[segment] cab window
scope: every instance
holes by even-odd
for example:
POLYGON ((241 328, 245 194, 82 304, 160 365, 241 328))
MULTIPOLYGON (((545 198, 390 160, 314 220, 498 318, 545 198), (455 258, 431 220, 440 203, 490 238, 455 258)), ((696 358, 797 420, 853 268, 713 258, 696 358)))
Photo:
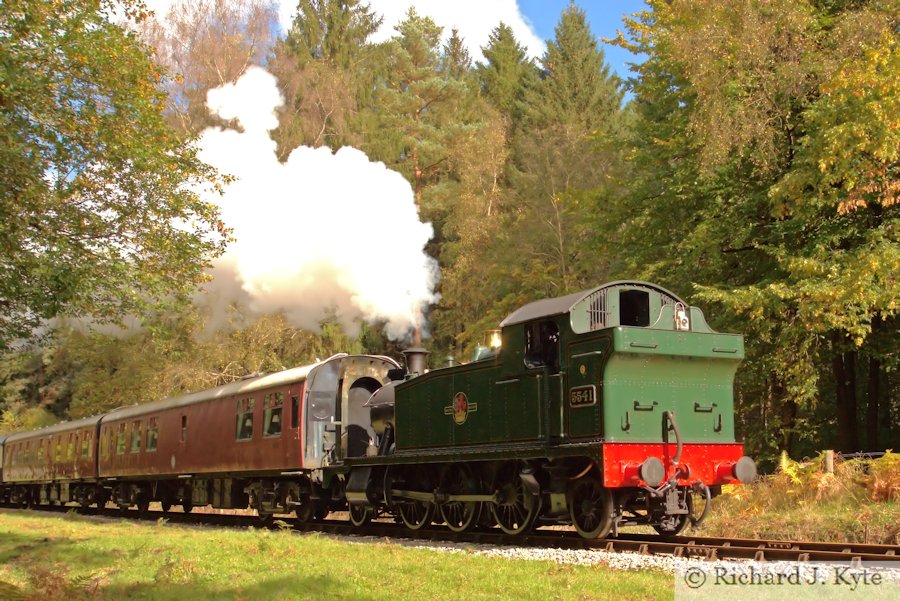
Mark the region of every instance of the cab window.
POLYGON ((555 322, 548 320, 528 323, 525 328, 526 342, 525 364, 527 368, 532 369, 542 367, 548 367, 553 374, 559 371, 559 344, 560 336, 558 327, 555 322))

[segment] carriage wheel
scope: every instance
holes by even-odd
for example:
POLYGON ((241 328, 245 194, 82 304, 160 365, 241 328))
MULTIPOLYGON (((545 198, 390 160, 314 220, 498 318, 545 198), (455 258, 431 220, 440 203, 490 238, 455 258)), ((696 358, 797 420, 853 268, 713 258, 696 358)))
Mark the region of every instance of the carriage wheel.
POLYGON ((304 524, 312 521, 315 516, 316 510, 315 504, 311 497, 310 491, 306 488, 301 488, 296 499, 293 499, 293 493, 288 493, 286 500, 287 507, 291 507, 291 502, 293 501, 294 511, 300 524, 304 524))
MULTIPOLYGON (((451 501, 439 506, 440 514, 449 529, 454 532, 462 532, 472 527, 478 520, 482 507, 481 502, 451 501)), ((445 492, 452 495, 467 494, 477 494, 479 490, 478 481, 473 475, 471 469, 464 464, 456 464, 448 467, 445 471, 442 478, 442 487, 445 492)))
POLYGON ((183 502, 182 505, 183 512, 186 514, 191 513, 193 507, 192 503, 188 502, 183 502))
POLYGON ((353 526, 358 527, 364 526, 370 522, 372 514, 368 506, 350 504, 348 510, 350 520, 353 526))
POLYGON ((520 477, 518 463, 512 462, 502 466, 495 479, 495 488, 497 492, 497 501, 491 505, 491 512, 498 526, 503 532, 513 535, 519 534, 529 528, 535 520, 540 506, 539 499, 529 491, 520 477))
POLYGON ((135 503, 138 511, 139 517, 145 517, 149 509, 150 499, 144 494, 142 493, 138 495, 135 503))
POLYGON ((588 539, 601 538, 607 536, 611 528, 613 519, 613 504, 611 492, 602 486, 593 476, 589 475, 576 481, 569 489, 568 502, 572 523, 578 533, 583 537, 588 539))
POLYGON ((168 513, 172 506, 172 505, 171 501, 167 500, 168 499, 161 501, 160 506, 161 504, 161 508, 164 513, 168 513))
POLYGON ((322 499, 318 499, 320 500, 314 502, 314 518, 317 520, 324 520, 328 516, 330 512, 330 508, 328 502, 322 499))

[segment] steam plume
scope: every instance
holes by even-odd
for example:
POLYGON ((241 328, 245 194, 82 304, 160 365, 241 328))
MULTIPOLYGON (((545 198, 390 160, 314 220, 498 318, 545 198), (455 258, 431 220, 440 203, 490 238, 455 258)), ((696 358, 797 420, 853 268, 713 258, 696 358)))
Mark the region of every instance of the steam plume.
POLYGON ((199 139, 200 159, 237 179, 226 187, 224 196, 209 198, 220 205, 224 222, 233 229, 234 241, 216 267, 209 294, 214 305, 248 298, 252 309, 260 312, 283 311, 295 325, 314 330, 326 312, 334 311, 351 333, 355 319, 384 320, 389 337, 400 338, 419 322, 423 305, 435 301, 436 263, 422 250, 433 234, 432 225, 420 223, 410 186, 400 174, 369 160, 362 151, 347 146, 333 153, 327 148, 298 147, 283 164, 276 159, 276 145, 268 133, 279 125, 274 111, 283 104, 274 76, 259 67, 250 67, 238 81, 208 92, 207 108, 224 119, 236 119, 244 131, 209 127, 199 139))

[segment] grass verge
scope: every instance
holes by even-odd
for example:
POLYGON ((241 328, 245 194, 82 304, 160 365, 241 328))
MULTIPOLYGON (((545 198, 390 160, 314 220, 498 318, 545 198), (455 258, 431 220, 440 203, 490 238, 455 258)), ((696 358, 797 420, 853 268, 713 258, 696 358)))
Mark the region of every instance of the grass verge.
POLYGON ((388 541, 354 544, 318 535, 250 529, 238 531, 172 526, 162 520, 155 524, 100 520, 71 514, 49 516, 24 511, 2 510, 0 514, 0 599, 233 599, 393 599, 656 599, 673 597, 673 576, 657 571, 636 572, 616 571, 600 566, 563 565, 548 561, 515 560, 404 547, 388 541))
POLYGON ((715 499, 708 518, 693 532, 699 535, 796 540, 808 540, 900 545, 900 454, 888 453, 884 457, 874 460, 836 461, 833 474, 825 471, 823 456, 801 464, 783 456, 776 474, 763 477, 750 486, 726 486, 723 495, 715 499))

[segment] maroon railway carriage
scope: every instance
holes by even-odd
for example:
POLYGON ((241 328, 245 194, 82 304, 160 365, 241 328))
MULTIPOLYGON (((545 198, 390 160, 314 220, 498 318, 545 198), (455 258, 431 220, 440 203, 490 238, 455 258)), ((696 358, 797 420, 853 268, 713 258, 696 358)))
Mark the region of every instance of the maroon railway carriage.
POLYGON ((102 416, 95 416, 79 420, 57 424, 40 430, 11 434, 4 441, 2 459, 2 475, 9 501, 28 505, 38 503, 55 502, 66 503, 74 501, 86 505, 96 501, 99 488, 96 460, 96 433, 102 416))
POLYGON ((193 506, 211 505, 216 508, 255 508, 262 517, 294 511, 303 519, 327 513, 330 503, 315 484, 321 481, 321 468, 349 453, 364 453, 374 434, 350 423, 363 421, 368 427, 368 409, 362 408, 372 391, 387 381, 387 372, 399 366, 386 357, 341 354, 319 363, 243 380, 215 388, 151 403, 115 410, 102 417, 99 440, 99 473, 114 503, 125 509, 135 504, 142 511, 153 501, 159 501, 165 509, 180 504, 188 512, 193 506), (346 428, 339 428, 341 415, 345 416, 346 428), (339 411, 336 407, 336 399, 342 400, 339 411), (337 434, 343 433, 338 445, 337 434))

